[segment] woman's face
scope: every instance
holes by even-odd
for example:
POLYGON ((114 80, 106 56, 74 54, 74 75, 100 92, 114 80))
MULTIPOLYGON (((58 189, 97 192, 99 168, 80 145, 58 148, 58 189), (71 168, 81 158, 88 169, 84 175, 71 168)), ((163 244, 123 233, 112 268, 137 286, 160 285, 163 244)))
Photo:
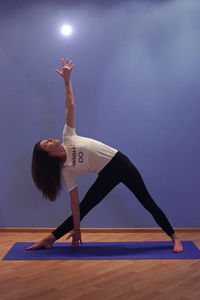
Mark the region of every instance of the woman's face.
POLYGON ((40 143, 40 147, 44 150, 48 152, 49 154, 53 156, 57 154, 60 149, 61 144, 59 140, 54 139, 50 138, 51 139, 46 139, 41 141, 40 143))

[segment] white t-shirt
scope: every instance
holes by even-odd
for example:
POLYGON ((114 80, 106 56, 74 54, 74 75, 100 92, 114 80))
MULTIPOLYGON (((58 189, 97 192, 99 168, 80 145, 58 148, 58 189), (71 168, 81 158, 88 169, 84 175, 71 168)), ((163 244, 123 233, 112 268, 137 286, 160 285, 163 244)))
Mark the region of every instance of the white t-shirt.
POLYGON ((117 152, 119 151, 105 144, 93 139, 80 136, 76 134, 76 129, 70 127, 65 124, 63 131, 63 141, 62 145, 65 149, 67 154, 67 159, 63 165, 62 172, 62 176, 66 184, 67 188, 69 192, 74 189, 77 185, 74 178, 82 174, 89 173, 99 173, 108 163, 114 156, 117 152))

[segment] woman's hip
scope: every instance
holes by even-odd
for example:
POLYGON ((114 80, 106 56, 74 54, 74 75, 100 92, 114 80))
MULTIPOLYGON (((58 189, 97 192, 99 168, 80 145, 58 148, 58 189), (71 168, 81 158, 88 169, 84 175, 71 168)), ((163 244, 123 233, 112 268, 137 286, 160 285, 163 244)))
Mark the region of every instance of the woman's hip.
POLYGON ((106 175, 115 177, 119 177, 126 172, 127 168, 129 168, 132 163, 131 162, 127 156, 122 153, 123 152, 118 151, 105 167, 99 172, 99 175, 106 175))

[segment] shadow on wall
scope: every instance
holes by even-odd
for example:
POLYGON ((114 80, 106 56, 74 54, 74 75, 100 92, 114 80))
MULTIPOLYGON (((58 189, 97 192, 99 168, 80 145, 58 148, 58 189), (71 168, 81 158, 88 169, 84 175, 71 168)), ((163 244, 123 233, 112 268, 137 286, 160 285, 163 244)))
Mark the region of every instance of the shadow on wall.
POLYGON ((4 218, 4 213, 3 215, 2 210, 0 207, 0 227, 6 227, 5 219, 4 218))
POLYGON ((31 160, 30 156, 26 155, 21 155, 16 157, 13 163, 12 173, 9 176, 9 180, 12 184, 11 188, 7 194, 9 198, 8 205, 8 215, 12 220, 15 219, 21 218, 22 215, 26 216, 26 212, 35 211, 40 202, 38 198, 38 201, 32 199, 36 193, 32 194, 31 191, 33 191, 33 181, 31 175, 31 160), (19 207, 20 209, 16 211, 14 208, 19 207))

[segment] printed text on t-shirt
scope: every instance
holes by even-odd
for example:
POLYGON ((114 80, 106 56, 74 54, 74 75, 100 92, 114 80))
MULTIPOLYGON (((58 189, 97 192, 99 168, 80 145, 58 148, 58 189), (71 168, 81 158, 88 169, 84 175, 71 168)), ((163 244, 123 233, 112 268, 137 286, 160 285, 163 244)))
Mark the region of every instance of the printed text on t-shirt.
MULTIPOLYGON (((72 161, 73 167, 75 167, 77 163, 77 152, 75 147, 73 147, 72 150, 72 161)), ((84 156, 83 152, 79 151, 81 152, 78 152, 78 163, 83 163, 83 156, 84 156)))

